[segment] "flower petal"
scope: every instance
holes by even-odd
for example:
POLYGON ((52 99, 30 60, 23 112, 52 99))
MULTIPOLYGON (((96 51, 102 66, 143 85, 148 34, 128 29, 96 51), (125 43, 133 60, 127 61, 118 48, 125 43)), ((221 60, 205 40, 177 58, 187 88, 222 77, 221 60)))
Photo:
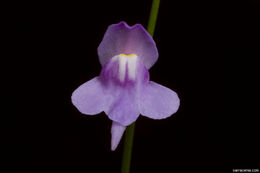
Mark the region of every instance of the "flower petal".
POLYGON ((133 122, 137 119, 140 113, 138 107, 137 99, 137 95, 134 89, 126 86, 127 87, 118 88, 119 92, 115 94, 117 96, 111 97, 109 97, 113 99, 109 101, 109 109, 105 110, 105 112, 111 120, 115 121, 119 123, 124 126, 130 125, 133 122))
POLYGON ((104 111, 112 121, 115 121, 119 123, 124 126, 129 125, 137 119, 140 114, 138 103, 138 95, 140 86, 142 86, 142 83, 149 80, 149 74, 147 70, 140 60, 136 59, 133 57, 117 57, 117 56, 107 62, 103 67, 100 76, 105 88, 106 96, 107 109, 104 109, 104 111), (121 58, 128 58, 127 63, 121 63, 121 58))
POLYGON ((112 122, 111 133, 111 150, 114 151, 117 147, 121 139, 126 128, 126 126, 122 126, 122 125, 114 121, 112 122))
POLYGON ((123 54, 130 54, 134 53, 135 54, 141 59, 143 63, 146 67, 148 69, 157 61, 158 57, 158 53, 155 42, 154 41, 147 31, 145 30, 141 24, 137 24, 133 26, 128 26, 125 22, 121 22, 117 24, 113 24, 109 26, 105 34, 103 39, 98 48, 98 52, 100 63, 103 65, 110 59, 116 55, 123 54))
POLYGON ((139 100, 140 111, 142 115, 153 119, 161 119, 169 117, 177 111, 179 107, 180 101, 177 94, 173 91, 161 85, 151 81, 143 88, 139 100))
POLYGON ((97 114, 101 112, 105 109, 106 105, 105 98, 104 90, 101 81, 99 77, 96 77, 78 87, 73 93, 71 98, 74 105, 81 113, 86 114, 92 115, 97 114))

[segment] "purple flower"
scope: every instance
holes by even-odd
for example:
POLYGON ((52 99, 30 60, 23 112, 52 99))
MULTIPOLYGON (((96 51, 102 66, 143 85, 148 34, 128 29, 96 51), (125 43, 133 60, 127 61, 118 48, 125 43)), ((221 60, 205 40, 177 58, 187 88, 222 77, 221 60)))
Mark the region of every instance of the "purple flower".
POLYGON ((113 122, 111 130, 112 135, 111 142, 111 150, 115 150, 127 126, 136 121, 140 114, 153 119, 162 119, 170 116, 177 111, 180 103, 180 101, 176 93, 168 88, 149 80, 149 74, 148 69, 151 68, 158 58, 158 53, 155 42, 143 27, 142 25, 138 24, 129 27, 125 22, 110 25, 107 30, 102 41, 98 48, 99 61, 103 67, 99 76, 94 78, 78 87, 72 94, 72 102, 81 113, 91 115, 100 114, 103 110, 113 122))

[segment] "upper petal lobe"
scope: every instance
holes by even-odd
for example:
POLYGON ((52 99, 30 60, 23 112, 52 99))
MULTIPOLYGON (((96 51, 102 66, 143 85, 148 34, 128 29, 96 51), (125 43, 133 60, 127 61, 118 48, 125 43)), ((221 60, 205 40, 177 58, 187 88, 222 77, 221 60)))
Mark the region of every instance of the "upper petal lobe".
POLYGON ((141 59, 143 63, 146 67, 148 69, 157 61, 158 57, 158 53, 155 42, 152 38, 143 27, 142 25, 138 24, 135 25, 131 27, 129 26, 124 22, 121 22, 117 24, 113 24, 109 26, 105 34, 103 39, 98 48, 98 52, 100 63, 103 65, 111 58, 116 55, 121 54, 130 54, 134 53, 135 54, 141 59))

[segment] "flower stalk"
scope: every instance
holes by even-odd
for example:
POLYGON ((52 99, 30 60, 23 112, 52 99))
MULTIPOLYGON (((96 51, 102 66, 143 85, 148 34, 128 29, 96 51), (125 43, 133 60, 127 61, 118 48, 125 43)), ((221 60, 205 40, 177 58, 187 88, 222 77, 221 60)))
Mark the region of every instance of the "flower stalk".
MULTIPOLYGON (((134 136, 135 122, 134 122, 126 128, 125 138, 123 154, 122 162, 121 173, 130 173, 131 157, 132 153, 132 149, 134 136)), ((160 0, 153 0, 150 12, 149 22, 148 23, 147 30, 150 35, 153 36, 156 24, 159 8, 160 0)))
POLYGON ((132 152, 133 139, 134 137, 135 122, 133 123, 127 127, 125 134, 124 148, 123 155, 121 171, 123 173, 129 173, 130 171, 131 156, 132 152))
POLYGON ((153 36, 156 24, 158 14, 159 8, 160 0, 153 0, 152 5, 150 12, 149 22, 148 23, 147 30, 150 35, 153 36))

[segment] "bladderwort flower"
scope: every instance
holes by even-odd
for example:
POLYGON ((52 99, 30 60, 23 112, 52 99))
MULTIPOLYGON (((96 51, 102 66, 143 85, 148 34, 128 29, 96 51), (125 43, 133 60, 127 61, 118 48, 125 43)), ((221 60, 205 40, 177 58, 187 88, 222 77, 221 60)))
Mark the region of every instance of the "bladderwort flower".
POLYGON ((129 26, 124 22, 110 25, 107 30, 101 43, 98 48, 98 52, 99 60, 102 66, 101 72, 99 76, 94 78, 78 87, 72 94, 72 102, 79 111, 84 114, 93 115, 98 114, 104 111, 107 116, 112 120, 111 137, 111 150, 115 150, 120 141, 123 134, 127 126, 136 121, 140 114, 153 119, 161 119, 169 117, 177 111, 179 107, 180 101, 177 94, 168 88, 149 80, 149 74, 148 69, 150 69, 158 59, 158 53, 156 45, 153 39, 140 23, 133 26, 129 26))

